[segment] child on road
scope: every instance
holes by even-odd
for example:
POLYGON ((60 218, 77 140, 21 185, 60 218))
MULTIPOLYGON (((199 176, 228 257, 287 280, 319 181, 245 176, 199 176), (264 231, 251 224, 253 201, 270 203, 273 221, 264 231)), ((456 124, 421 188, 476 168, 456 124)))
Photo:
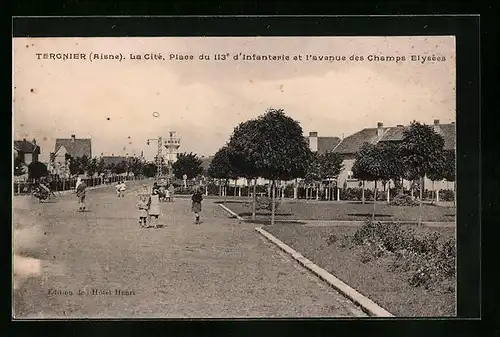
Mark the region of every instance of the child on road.
POLYGON ((150 223, 152 223, 154 228, 158 228, 158 219, 160 215, 160 207, 159 194, 159 190, 160 189, 156 188, 156 182, 155 185, 152 190, 151 196, 149 198, 148 207, 149 205, 148 212, 150 219, 150 223))
POLYGON ((116 189, 117 195, 119 198, 123 198, 124 197, 125 189, 126 191, 126 186, 123 180, 116 185, 116 189))
POLYGON ((148 212, 148 198, 147 194, 139 194, 139 201, 137 205, 139 212, 139 223, 140 227, 145 227, 147 226, 148 212))
POLYGON ((200 224, 200 220, 201 204, 203 197, 201 192, 199 188, 195 188, 195 190, 192 196, 192 212, 194 213, 195 217, 195 222, 196 224, 200 224))

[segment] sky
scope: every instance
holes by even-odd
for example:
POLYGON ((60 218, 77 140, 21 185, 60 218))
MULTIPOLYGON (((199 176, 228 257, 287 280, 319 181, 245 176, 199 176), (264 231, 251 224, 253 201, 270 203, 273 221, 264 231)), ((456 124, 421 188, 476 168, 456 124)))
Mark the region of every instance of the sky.
POLYGON ((421 37, 243 37, 57 38, 13 38, 13 139, 36 139, 41 148, 41 160, 45 161, 54 149, 56 138, 69 138, 73 133, 78 138, 92 138, 92 155, 119 155, 144 153, 150 159, 156 152, 156 144, 147 145, 146 141, 176 131, 181 140, 180 152, 191 152, 206 156, 212 155, 227 142, 234 128, 240 123, 263 114, 269 108, 279 108, 300 123, 305 135, 314 130, 321 136, 346 136, 381 122, 386 126, 411 123, 414 119, 430 125, 437 118, 443 123, 455 122, 456 91, 455 40, 453 36, 421 37), (233 60, 233 54, 286 55, 289 61, 233 60), (44 59, 43 53, 68 53, 85 54, 86 60, 44 59), (122 54, 122 61, 89 59, 89 54, 122 54), (305 56, 346 56, 346 61, 305 60, 305 56), (404 61, 368 61, 368 55, 405 57, 404 61), (161 60, 131 59, 130 55, 161 54, 161 60), (170 59, 170 55, 193 55, 193 60, 170 59), (214 60, 214 54, 230 55, 224 60, 214 60), (349 61, 350 56, 364 57, 363 61, 349 61), (209 55, 211 60, 199 60, 199 54, 209 55), (410 55, 421 55, 420 60, 412 61, 410 55), (432 60, 433 56, 446 59, 444 61, 432 60), (422 56, 431 57, 429 61, 422 62, 422 56), (303 60, 293 60, 294 56, 301 56, 303 60))

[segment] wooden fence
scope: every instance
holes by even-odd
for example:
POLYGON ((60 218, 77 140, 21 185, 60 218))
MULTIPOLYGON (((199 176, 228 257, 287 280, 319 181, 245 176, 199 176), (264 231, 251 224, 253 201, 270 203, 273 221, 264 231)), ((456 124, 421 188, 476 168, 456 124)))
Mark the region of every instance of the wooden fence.
MULTIPOLYGON (((92 187, 110 184, 113 184, 121 180, 125 180, 128 181, 132 180, 143 179, 141 177, 129 176, 111 176, 107 177, 100 177, 82 178, 82 181, 86 183, 87 187, 92 187)), ((50 180, 44 183, 54 192, 59 192, 71 190, 75 189, 77 178, 70 178, 68 179, 60 179, 50 180)), ((30 193, 30 187, 33 183, 30 181, 23 181, 19 182, 14 182, 14 195, 21 195, 30 193)))

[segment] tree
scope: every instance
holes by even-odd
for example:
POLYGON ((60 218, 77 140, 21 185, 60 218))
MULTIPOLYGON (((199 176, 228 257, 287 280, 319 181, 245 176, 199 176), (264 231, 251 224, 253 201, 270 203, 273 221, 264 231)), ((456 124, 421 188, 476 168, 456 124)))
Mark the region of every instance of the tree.
MULTIPOLYGON (((319 155, 320 169, 320 176, 321 180, 331 179, 336 179, 342 170, 343 168, 343 161, 342 157, 338 154, 332 151, 328 151, 319 155)), ((330 180, 328 186, 330 193, 331 196, 331 180, 330 180)))
POLYGON ((136 176, 140 175, 142 171, 142 167, 143 165, 142 161, 139 158, 135 157, 131 157, 133 158, 129 158, 127 172, 132 173, 136 176))
POLYGON ((145 164, 144 164, 141 169, 141 173, 146 177, 151 178, 155 176, 157 172, 157 167, 155 163, 150 162, 145 164))
POLYGON ((105 172, 106 168, 106 164, 103 158, 100 158, 97 163, 96 168, 96 172, 99 174, 101 174, 105 172))
POLYGON ((13 166, 14 164, 14 175, 16 176, 20 176, 24 174, 25 174, 25 169, 24 165, 21 161, 20 157, 17 154, 14 159, 13 166))
POLYGON ((31 163, 28 166, 28 178, 31 179, 37 180, 43 177, 48 175, 48 170, 46 165, 40 162, 36 161, 31 163))
POLYGON ((126 173, 128 169, 128 162, 124 160, 123 160, 119 162, 114 166, 114 172, 112 173, 121 174, 126 173))
MULTIPOLYGON (((387 182, 391 180, 395 182, 399 182, 401 189, 401 194, 403 194, 403 190, 404 186, 402 181, 406 175, 407 169, 404 161, 402 157, 402 152, 400 143, 396 142, 386 142, 378 144, 382 152, 383 159, 385 162, 385 166, 386 170, 384 180, 387 182)), ((389 193, 389 190, 386 191, 389 193)))
POLYGON ((422 210, 423 186, 424 178, 427 174, 431 174, 438 171, 437 166, 441 166, 444 146, 444 139, 429 126, 415 121, 413 121, 408 128, 403 131, 403 141, 401 145, 402 157, 405 163, 405 166, 412 176, 418 177, 419 181, 420 198, 419 203, 419 218, 418 222, 421 226, 422 218, 422 210))
POLYGON ((238 152, 240 156, 244 158, 244 163, 252 162, 256 173, 260 176, 271 181, 272 185, 272 201, 271 224, 274 224, 275 216, 275 188, 277 180, 290 180, 299 177, 304 177, 309 163, 310 150, 303 135, 302 129, 299 123, 286 115, 282 109, 268 109, 266 113, 257 118, 256 121, 245 125, 237 132, 243 132, 239 140, 238 144, 231 143, 232 138, 229 143, 230 147, 234 145, 238 145, 238 152))
MULTIPOLYGON (((316 185, 322 178, 322 161, 319 153, 315 152, 311 152, 309 158, 307 167, 305 175, 305 181, 308 186, 306 186, 306 198, 307 196, 309 187, 308 187, 310 183, 316 185)), ((316 191, 317 193, 317 186, 316 191)))
POLYGON ((87 173, 89 176, 93 176, 97 171, 98 166, 98 162, 97 158, 93 157, 89 162, 87 166, 87 173))
MULTIPOLYGON (((208 176, 214 178, 225 181, 224 187, 227 186, 228 179, 237 179, 239 174, 236 168, 232 166, 228 153, 229 153, 229 149, 227 145, 219 149, 215 154, 213 158, 207 171, 208 176)), ((226 203, 226 195, 225 193, 224 203, 226 203)))
POLYGON ((231 163, 231 167, 236 169, 240 174, 240 176, 246 178, 247 180, 252 179, 253 181, 252 206, 252 220, 255 220, 256 216, 256 184, 257 178, 261 176, 259 169, 255 164, 255 153, 247 151, 251 148, 252 141, 258 136, 259 129, 258 128, 258 121, 255 119, 240 123, 234 130, 227 145, 227 155, 231 163))
MULTIPOLYGON (((439 159, 431 168, 427 174, 427 176, 433 183, 433 185, 435 181, 440 181, 444 179, 448 181, 455 181, 455 150, 443 150, 439 159)), ((434 192, 434 186, 433 189, 434 192)))
POLYGON ((377 191, 377 181, 386 179, 389 174, 388 166, 386 161, 384 147, 380 145, 376 145, 368 143, 365 143, 356 155, 352 170, 354 177, 363 181, 374 181, 374 195, 372 219, 373 222, 375 218, 377 191))
POLYGON ((184 174, 186 174, 188 179, 195 178, 203 172, 202 161, 196 154, 192 153, 180 153, 177 155, 177 159, 172 165, 173 173, 178 179, 182 179, 184 174))

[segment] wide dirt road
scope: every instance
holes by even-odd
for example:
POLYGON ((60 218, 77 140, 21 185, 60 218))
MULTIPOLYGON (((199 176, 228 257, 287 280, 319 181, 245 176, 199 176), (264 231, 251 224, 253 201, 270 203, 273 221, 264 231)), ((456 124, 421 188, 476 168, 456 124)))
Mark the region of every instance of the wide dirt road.
POLYGON ((123 199, 118 199, 111 187, 88 192, 89 212, 76 213, 77 201, 74 195, 62 195, 53 203, 40 204, 28 197, 14 197, 14 227, 16 262, 17 275, 14 296, 15 318, 73 318, 94 317, 141 318, 152 317, 173 318, 288 317, 365 316, 356 306, 307 272, 261 237, 250 224, 240 224, 227 216, 213 200, 205 200, 201 225, 194 225, 188 199, 177 199, 172 203, 162 203, 163 214, 160 219, 163 229, 139 228, 136 217, 137 188, 132 187, 123 199))

